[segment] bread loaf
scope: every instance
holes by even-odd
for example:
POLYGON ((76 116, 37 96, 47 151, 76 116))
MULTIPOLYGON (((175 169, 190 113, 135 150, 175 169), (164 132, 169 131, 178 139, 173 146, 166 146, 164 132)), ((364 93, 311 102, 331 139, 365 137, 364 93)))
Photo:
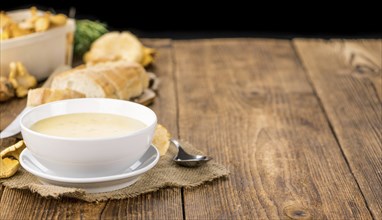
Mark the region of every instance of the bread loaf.
POLYGON ((97 64, 93 66, 88 66, 85 68, 71 70, 60 74, 53 79, 51 88, 58 89, 70 89, 84 94, 88 97, 107 98, 112 98, 128 100, 128 99, 139 96, 148 86, 149 82, 149 78, 143 67, 141 65, 124 61, 119 61, 117 62, 110 62, 97 64))
POLYGON ((50 102, 67 99, 79 98, 83 98, 86 96, 83 94, 72 90, 66 89, 58 89, 42 88, 38 88, 36 89, 32 89, 28 91, 27 106, 36 106, 50 102))

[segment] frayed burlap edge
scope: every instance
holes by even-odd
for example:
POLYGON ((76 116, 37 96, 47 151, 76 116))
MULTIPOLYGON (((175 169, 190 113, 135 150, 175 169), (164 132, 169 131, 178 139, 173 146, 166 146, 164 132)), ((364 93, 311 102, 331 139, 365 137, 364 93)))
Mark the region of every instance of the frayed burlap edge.
MULTIPOLYGON (((202 166, 195 168, 182 167, 175 164, 172 160, 173 155, 175 155, 176 150, 171 147, 166 155, 162 156, 155 167, 143 175, 141 177, 136 183, 128 187, 119 190, 103 193, 98 193, 90 194, 81 189, 75 188, 62 187, 53 185, 45 185, 40 182, 38 178, 29 173, 22 168, 12 177, 7 179, 0 179, 0 183, 9 188, 22 189, 27 189, 44 197, 49 197, 57 199, 65 197, 75 198, 89 202, 103 201, 111 199, 119 199, 132 198, 147 193, 157 191, 163 188, 180 187, 191 188, 199 186, 207 182, 211 182, 215 179, 228 176, 229 172, 227 168, 213 160, 202 166)), ((200 151, 192 147, 192 145, 182 140, 183 147, 190 153, 201 153, 200 151)))

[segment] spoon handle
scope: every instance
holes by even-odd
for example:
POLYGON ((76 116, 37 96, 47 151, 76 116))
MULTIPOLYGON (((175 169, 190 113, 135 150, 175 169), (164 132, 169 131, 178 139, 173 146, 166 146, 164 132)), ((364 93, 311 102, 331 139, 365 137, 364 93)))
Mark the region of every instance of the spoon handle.
POLYGON ((177 149, 181 148, 180 145, 180 143, 175 139, 171 138, 170 141, 175 145, 177 149))
POLYGON ((178 150, 178 156, 176 157, 180 157, 187 158, 192 157, 192 155, 188 154, 182 147, 178 140, 171 138, 170 141, 175 145, 178 150))

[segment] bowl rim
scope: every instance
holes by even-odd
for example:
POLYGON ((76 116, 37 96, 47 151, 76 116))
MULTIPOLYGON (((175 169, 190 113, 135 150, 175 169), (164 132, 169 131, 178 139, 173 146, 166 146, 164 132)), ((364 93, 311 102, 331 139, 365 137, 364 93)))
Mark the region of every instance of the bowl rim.
MULTIPOLYGON (((34 107, 33 107, 21 115, 20 119, 19 124, 21 128, 21 131, 25 131, 31 134, 44 138, 66 141, 97 141, 112 140, 124 138, 139 135, 151 129, 152 126, 156 127, 157 123, 157 117, 154 111, 146 106, 135 102, 124 100, 115 99, 107 98, 78 98, 74 99, 69 99, 56 101, 47 103, 34 107), (56 136, 53 135, 49 135, 34 131, 27 127, 23 122, 25 117, 26 117, 34 111, 37 111, 42 108, 46 108, 46 106, 57 104, 57 103, 68 102, 90 101, 91 100, 109 101, 114 102, 123 102, 128 103, 136 107, 145 108, 154 118, 153 122, 149 124, 145 127, 127 134, 118 136, 102 137, 96 138, 98 137, 80 138, 76 137, 76 138, 56 136)), ((54 116, 49 116, 46 118, 53 117, 54 116)), ((85 113, 92 113, 90 112, 82 112, 85 113)), ((74 114, 73 112, 68 114, 74 114)), ((65 115, 64 113, 59 115, 65 115)), ((93 112, 96 113, 101 113, 99 112, 93 112)), ((111 114, 113 113, 108 113, 111 114)))

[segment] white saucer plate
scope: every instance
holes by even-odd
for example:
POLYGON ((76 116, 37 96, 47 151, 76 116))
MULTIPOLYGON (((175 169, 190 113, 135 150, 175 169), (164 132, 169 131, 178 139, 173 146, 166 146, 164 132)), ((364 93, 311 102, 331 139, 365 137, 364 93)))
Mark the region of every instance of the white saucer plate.
POLYGON ((152 144, 144 155, 135 163, 132 166, 120 173, 115 175, 87 178, 77 178, 62 176, 52 172, 38 162, 28 149, 24 149, 20 156, 20 162, 22 167, 29 172, 38 177, 43 184, 56 185, 66 187, 80 188, 89 193, 94 193, 107 192, 116 190, 127 187, 135 183, 139 178, 143 174, 155 166, 159 159, 159 152, 152 144))

